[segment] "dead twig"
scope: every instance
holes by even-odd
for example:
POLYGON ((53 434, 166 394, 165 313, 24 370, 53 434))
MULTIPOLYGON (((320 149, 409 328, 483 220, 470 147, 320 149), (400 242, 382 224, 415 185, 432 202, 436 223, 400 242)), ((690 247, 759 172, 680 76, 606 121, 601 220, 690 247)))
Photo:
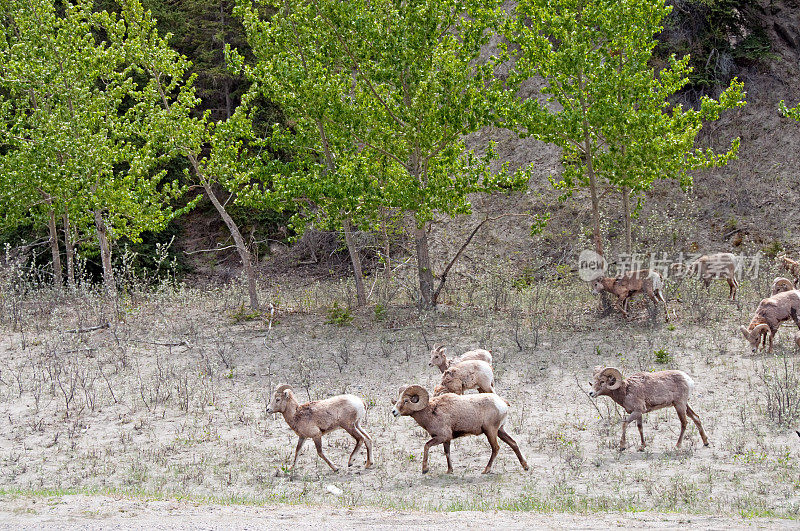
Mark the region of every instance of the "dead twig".
POLYGON ((104 329, 110 328, 110 323, 108 322, 103 323, 103 324, 91 327, 66 330, 65 333, 84 333, 104 329))

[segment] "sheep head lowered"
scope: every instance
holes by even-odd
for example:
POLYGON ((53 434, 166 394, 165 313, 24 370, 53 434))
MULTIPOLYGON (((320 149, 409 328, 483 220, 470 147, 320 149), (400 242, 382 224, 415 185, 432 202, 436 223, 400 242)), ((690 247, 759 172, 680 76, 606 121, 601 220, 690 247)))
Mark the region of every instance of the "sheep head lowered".
POLYGON ((590 282, 593 294, 598 295, 604 291, 614 294, 617 298, 617 304, 622 314, 627 318, 628 314, 627 307, 629 298, 641 292, 645 294, 657 307, 659 301, 664 303, 665 313, 665 320, 668 321, 668 312, 666 300, 664 293, 664 282, 659 272, 647 269, 642 270, 630 271, 619 277, 600 277, 590 282))
POLYGON ((416 385, 400 388, 399 396, 392 410, 394 416, 410 416, 431 435, 431 439, 425 443, 422 465, 422 474, 428 473, 429 448, 442 443, 448 466, 447 474, 453 472, 450 454, 450 443, 452 439, 467 435, 476 435, 485 434, 492 449, 491 457, 483 473, 489 473, 499 450, 498 437, 512 448, 524 470, 528 470, 528 464, 522 455, 516 442, 503 429, 508 410, 508 404, 494 393, 477 394, 461 396, 449 393, 431 398, 423 387, 416 385))
POLYGON ((489 393, 494 392, 494 377, 492 367, 487 363, 480 360, 467 360, 452 366, 443 373, 440 384, 435 391, 436 396, 442 392, 450 392, 461 395, 467 390, 472 389, 477 389, 482 393, 489 393))
POLYGON ((337 468, 327 459, 322 450, 322 436, 337 429, 343 429, 356 440, 356 445, 348 460, 348 466, 352 466, 355 455, 364 443, 367 453, 365 468, 372 466, 372 440, 360 425, 366 414, 366 407, 362 399, 354 395, 348 394, 335 396, 327 399, 299 404, 294 395, 291 386, 283 384, 276 389, 271 402, 266 411, 268 413, 281 413, 289 426, 299 437, 292 465, 293 471, 300 452, 305 441, 310 438, 314 441, 318 455, 336 472, 337 468))
POLYGON ((800 291, 792 290, 778 293, 761 301, 749 325, 740 327, 740 331, 750 344, 753 352, 766 345, 767 335, 769 339, 769 352, 772 352, 774 337, 782 322, 792 319, 800 330, 800 320, 798 316, 800 312, 800 291))
POLYGON ((694 384, 691 378, 684 372, 675 370, 662 371, 651 373, 636 373, 625 379, 617 368, 600 366, 595 368, 589 396, 593 398, 605 395, 610 397, 625 409, 628 414, 623 420, 620 452, 626 448, 626 430, 629 422, 636 421, 641 441, 640 451, 645 448, 642 419, 644 413, 670 406, 674 407, 681 423, 681 430, 676 446, 680 447, 687 424, 687 414, 698 427, 704 445, 708 446, 708 440, 698 417, 688 404, 688 399, 694 384))

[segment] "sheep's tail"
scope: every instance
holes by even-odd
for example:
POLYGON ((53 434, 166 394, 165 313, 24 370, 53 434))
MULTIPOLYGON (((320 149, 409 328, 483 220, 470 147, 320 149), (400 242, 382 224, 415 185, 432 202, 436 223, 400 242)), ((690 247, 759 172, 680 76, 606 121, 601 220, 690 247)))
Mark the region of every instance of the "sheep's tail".
POLYGON ((654 295, 662 302, 666 304, 666 300, 664 294, 665 288, 665 284, 663 279, 660 274, 654 271, 655 272, 651 272, 650 277, 652 281, 654 295))

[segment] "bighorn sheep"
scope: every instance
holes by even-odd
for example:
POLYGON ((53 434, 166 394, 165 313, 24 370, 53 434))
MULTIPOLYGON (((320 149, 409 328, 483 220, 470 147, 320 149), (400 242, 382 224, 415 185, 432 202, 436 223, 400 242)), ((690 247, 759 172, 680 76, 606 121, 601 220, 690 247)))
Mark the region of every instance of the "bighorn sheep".
POLYGON ((771 297, 779 293, 793 290, 795 288, 792 282, 786 278, 778 277, 774 279, 771 288, 771 297))
POLYGON ((665 314, 665 320, 668 321, 667 304, 663 293, 664 283, 660 274, 656 271, 645 269, 625 273, 622 277, 615 278, 609 277, 601 277, 591 281, 593 293, 597 295, 604 291, 617 295, 617 302, 621 311, 626 318, 628 317, 627 306, 628 299, 639 292, 644 292, 656 306, 658 301, 664 302, 665 314))
POLYGON ((792 319, 800 330, 800 321, 797 316, 800 311, 800 291, 793 290, 785 292, 778 293, 761 301, 748 327, 743 326, 739 327, 743 335, 749 342, 754 353, 762 346, 766 345, 767 334, 769 333, 769 352, 773 351, 773 339, 781 323, 790 319, 792 319))
POLYGON ((592 398, 605 395, 609 396, 626 410, 628 416, 623 419, 620 452, 626 448, 626 430, 629 423, 636 421, 641 440, 640 452, 646 447, 643 433, 642 414, 673 405, 682 424, 676 447, 680 447, 687 424, 686 416, 692 419, 699 431, 704 445, 708 447, 709 443, 698 416, 688 405, 689 396, 694 386, 694 382, 686 373, 676 370, 669 370, 650 373, 636 373, 625 379, 617 368, 597 366, 594 371, 594 381, 589 383, 593 387, 589 394, 592 398))
POLYGON ((512 448, 524 470, 528 470, 528 465, 517 444, 503 429, 508 410, 507 402, 494 393, 466 395, 462 396, 449 393, 429 398, 428 392, 418 384, 399 389, 399 397, 391 411, 394 416, 410 416, 431 435, 431 439, 425 443, 422 465, 422 474, 428 473, 429 448, 442 443, 447 462, 447 474, 453 473, 450 455, 450 443, 452 439, 467 435, 476 435, 485 434, 492 449, 492 453, 483 473, 489 473, 499 450, 498 437, 512 448))
POLYGON ((444 373, 451 366, 467 360, 479 360, 484 361, 490 365, 492 364, 492 356, 490 351, 482 349, 477 349, 471 350, 457 357, 448 359, 446 355, 446 350, 444 346, 435 346, 431 352, 431 356, 429 366, 435 366, 439 368, 440 372, 444 373))
POLYGON ((794 287, 800 287, 800 263, 787 257, 786 255, 781 255, 777 257, 778 264, 780 268, 790 273, 794 280, 794 287))
POLYGON ((484 361, 478 360, 467 360, 452 366, 443 373, 441 381, 434 391, 435 395, 449 392, 461 395, 467 390, 472 389, 477 389, 481 393, 490 393, 494 392, 494 377, 492 369, 490 365, 484 361))
POLYGON ((323 455, 322 444, 322 436, 339 428, 343 429, 357 441, 348 461, 348 467, 352 465, 355 455, 363 443, 366 447, 367 454, 365 468, 372 467, 372 440, 360 425, 366 414, 366 405, 362 399, 352 394, 339 395, 327 399, 310 402, 300 405, 297 401, 290 385, 282 385, 277 388, 266 413, 281 413, 289 426, 299 437, 292 465, 292 471, 305 441, 310 438, 314 441, 318 455, 335 471, 339 470, 323 455))
POLYGON ((704 255, 691 263, 687 267, 682 264, 674 264, 673 270, 681 276, 685 275, 696 276, 702 280, 707 290, 708 290, 712 281, 716 279, 722 279, 726 280, 729 286, 729 300, 735 301, 739 283, 736 278, 737 260, 736 256, 731 253, 716 253, 709 255, 704 255))

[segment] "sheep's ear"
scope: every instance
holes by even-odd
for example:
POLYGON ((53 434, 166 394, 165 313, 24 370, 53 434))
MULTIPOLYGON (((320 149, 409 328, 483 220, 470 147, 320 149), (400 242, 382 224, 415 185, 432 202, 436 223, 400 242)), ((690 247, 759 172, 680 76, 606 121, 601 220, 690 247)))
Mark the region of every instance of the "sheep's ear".
POLYGON ((411 402, 414 403, 418 403, 419 401, 419 396, 417 395, 413 395, 410 399, 411 402))

